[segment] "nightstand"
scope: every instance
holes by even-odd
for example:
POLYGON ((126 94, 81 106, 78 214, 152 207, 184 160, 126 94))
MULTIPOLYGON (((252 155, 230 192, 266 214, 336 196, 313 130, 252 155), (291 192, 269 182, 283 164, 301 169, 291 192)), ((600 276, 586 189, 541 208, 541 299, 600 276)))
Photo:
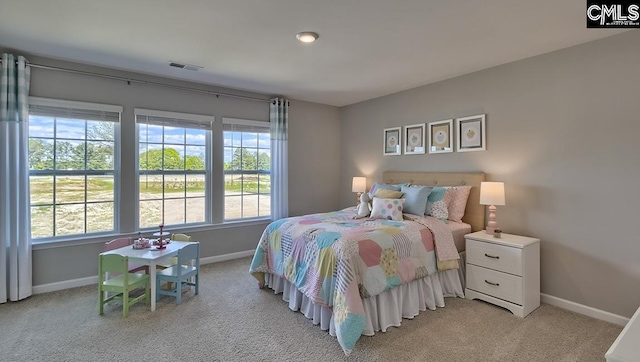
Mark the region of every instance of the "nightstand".
POLYGON ((467 299, 480 299, 507 309, 519 317, 524 317, 540 306, 540 239, 502 233, 502 238, 496 238, 483 230, 465 235, 466 245, 466 285, 465 294, 467 299))

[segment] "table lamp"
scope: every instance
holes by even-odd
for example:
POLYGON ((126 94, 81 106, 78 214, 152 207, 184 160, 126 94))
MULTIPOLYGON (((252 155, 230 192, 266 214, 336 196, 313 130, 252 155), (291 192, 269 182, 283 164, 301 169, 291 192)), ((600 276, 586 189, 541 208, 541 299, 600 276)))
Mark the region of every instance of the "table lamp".
POLYGON ((488 223, 486 227, 486 233, 492 235, 493 235, 498 226, 496 219, 496 205, 505 205, 505 199, 504 182, 481 182, 480 191, 480 205, 489 205, 489 216, 488 223))
POLYGON ((357 203, 359 203, 361 194, 366 191, 366 178, 364 177, 353 177, 352 184, 352 192, 358 193, 357 194, 357 203))

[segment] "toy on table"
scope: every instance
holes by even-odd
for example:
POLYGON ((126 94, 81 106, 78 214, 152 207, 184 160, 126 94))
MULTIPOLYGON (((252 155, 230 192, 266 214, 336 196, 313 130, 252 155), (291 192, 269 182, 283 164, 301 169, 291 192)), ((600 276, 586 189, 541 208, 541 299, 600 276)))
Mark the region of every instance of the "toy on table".
POLYGON ((170 235, 170 233, 168 232, 163 232, 164 225, 160 223, 159 227, 160 231, 153 234, 153 235, 158 237, 157 241, 154 244, 158 246, 156 248, 160 250, 166 248, 166 244, 169 244, 170 240, 168 238, 164 240, 164 237, 170 235))

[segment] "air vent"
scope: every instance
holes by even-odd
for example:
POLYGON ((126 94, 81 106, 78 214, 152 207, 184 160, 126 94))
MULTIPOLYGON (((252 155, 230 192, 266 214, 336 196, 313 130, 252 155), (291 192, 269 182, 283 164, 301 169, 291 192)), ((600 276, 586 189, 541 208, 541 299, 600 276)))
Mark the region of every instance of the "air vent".
POLYGON ((172 67, 174 67, 178 68, 192 71, 196 71, 203 68, 204 67, 199 66, 181 63, 170 61, 169 65, 172 67))

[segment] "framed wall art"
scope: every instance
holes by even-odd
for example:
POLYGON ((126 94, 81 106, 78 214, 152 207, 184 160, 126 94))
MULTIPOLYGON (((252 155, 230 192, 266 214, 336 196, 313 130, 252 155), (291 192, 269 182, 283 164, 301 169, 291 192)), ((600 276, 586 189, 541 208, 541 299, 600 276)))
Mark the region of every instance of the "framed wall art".
POLYGON ((453 152, 453 119, 439 121, 428 123, 428 146, 429 154, 446 153, 453 152))
POLYGON ((404 143, 404 154, 425 154, 425 124, 416 124, 412 125, 405 126, 404 143))
POLYGON ((401 155, 401 127, 396 127, 394 128, 388 128, 384 129, 384 146, 383 155, 401 155))
POLYGON ((486 137, 485 118, 485 114, 481 114, 473 116, 465 117, 456 119, 456 127, 458 132, 456 141, 456 149, 458 152, 481 151, 486 150, 486 137))

